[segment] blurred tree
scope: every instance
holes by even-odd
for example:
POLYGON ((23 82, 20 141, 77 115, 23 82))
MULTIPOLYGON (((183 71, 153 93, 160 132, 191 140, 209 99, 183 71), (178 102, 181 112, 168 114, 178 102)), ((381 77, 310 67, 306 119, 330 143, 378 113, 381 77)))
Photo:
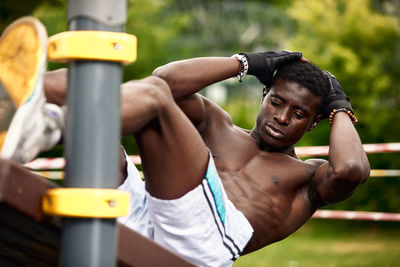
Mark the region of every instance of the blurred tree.
POLYGON ((35 9, 40 5, 44 4, 48 4, 54 6, 58 6, 63 4, 64 0, 20 0, 16 1, 12 0, 0 0, 0 32, 2 32, 6 26, 19 17, 32 15, 35 9))
MULTIPOLYGON (((335 74, 352 101, 352 105, 359 120, 357 128, 364 143, 400 142, 400 124, 396 123, 400 120, 400 41, 398 1, 360 0, 347 1, 343 0, 315 0, 305 1, 295 0, 288 10, 288 14, 297 21, 297 30, 290 40, 290 49, 302 51, 307 58, 335 74)), ((328 206, 327 209, 351 209, 399 212, 399 202, 397 194, 399 186, 399 178, 388 178, 380 179, 372 178, 368 183, 364 185, 349 199, 343 202, 328 206)), ((368 155, 372 168, 400 168, 400 160, 399 153, 388 153, 368 155)), ((329 125, 324 123, 306 137, 303 144, 328 144, 329 125)))
POLYGON ((178 46, 184 44, 178 48, 183 53, 183 57, 204 56, 216 55, 219 56, 229 56, 240 51, 256 51, 276 49, 285 46, 284 40, 288 38, 288 32, 291 28, 292 21, 287 15, 282 8, 271 3, 272 1, 245 1, 241 0, 221 1, 207 1, 203 0, 191 1, 177 0, 176 8, 185 14, 189 14, 192 19, 190 23, 174 45, 178 46))
POLYGON ((124 74, 126 80, 131 79, 144 77, 150 75, 157 66, 167 63, 168 59, 179 58, 179 51, 171 49, 171 43, 175 43, 177 36, 184 30, 190 19, 190 15, 178 12, 173 8, 174 0, 128 0, 128 18, 126 26, 126 32, 136 35, 138 39, 138 57, 135 63, 126 67, 124 74))
MULTIPOLYGON (((194 0, 190 1, 177 0, 173 9, 189 16, 188 24, 170 45, 172 51, 177 51, 174 56, 167 59, 172 60, 201 56, 230 56, 235 53, 247 51, 261 51, 281 49, 286 49, 286 42, 294 25, 293 20, 289 18, 282 6, 286 5, 291 1, 245 1, 241 0, 221 1, 194 0)), ((228 91, 228 103, 219 103, 230 113, 235 124, 245 128, 252 128, 256 117, 260 101, 262 85, 254 78, 250 76, 245 78, 246 82, 242 84, 236 81, 229 80, 221 83, 228 91)), ((202 92, 207 93, 208 89, 202 92)))
MULTIPOLYGON (((53 35, 67 30, 67 5, 66 1, 62 0, 56 0, 59 1, 55 5, 50 2, 44 2, 37 6, 33 14, 36 17, 45 25, 47 32, 49 37, 53 35)), ((48 62, 48 70, 51 70, 67 66, 66 64, 60 63, 48 62)), ((51 1, 57 1, 55 0, 48 0, 51 1)))
MULTIPOLYGON (((330 0, 315 0, 305 1, 295 0, 287 13, 297 21, 297 32, 290 40, 290 49, 302 51, 307 58, 316 63, 322 68, 330 71, 336 76, 351 99, 353 107, 360 121, 357 127, 364 142, 399 142, 400 125, 394 122, 400 120, 400 113, 394 111, 399 110, 400 102, 400 42, 399 21, 398 17, 376 12, 372 9, 369 0, 338 1, 330 0)), ((314 140, 320 136, 312 136, 314 140)))
POLYGON ((386 13, 395 16, 399 16, 400 14, 400 1, 396 0, 371 0, 372 2, 372 6, 376 9, 383 13, 386 13))
POLYGON ((142 77, 150 74, 154 68, 170 61, 197 56, 210 56, 214 55, 223 56, 231 55, 239 51, 271 50, 284 45, 281 41, 286 39, 287 31, 281 28, 290 29, 291 20, 285 13, 283 9, 265 1, 246 1, 240 0, 222 1, 192 0, 194 1, 172 0, 163 1, 157 0, 146 1, 142 0, 129 0, 127 31, 137 35, 139 40, 138 53, 138 60, 133 66, 129 66, 125 73, 126 80, 136 77, 142 77))

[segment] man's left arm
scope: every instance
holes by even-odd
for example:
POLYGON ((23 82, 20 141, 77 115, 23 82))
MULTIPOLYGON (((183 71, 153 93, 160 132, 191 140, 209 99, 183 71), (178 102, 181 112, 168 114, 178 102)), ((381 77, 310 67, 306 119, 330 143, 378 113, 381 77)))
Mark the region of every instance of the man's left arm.
POLYGON ((354 126, 356 119, 353 113, 349 100, 336 78, 328 72, 326 72, 330 86, 330 91, 325 109, 325 115, 329 116, 329 120, 331 127, 328 161, 320 166, 315 173, 310 191, 315 190, 321 203, 312 203, 318 206, 337 202, 345 199, 350 196, 359 185, 367 181, 370 173, 370 168, 368 160, 359 136, 354 126))

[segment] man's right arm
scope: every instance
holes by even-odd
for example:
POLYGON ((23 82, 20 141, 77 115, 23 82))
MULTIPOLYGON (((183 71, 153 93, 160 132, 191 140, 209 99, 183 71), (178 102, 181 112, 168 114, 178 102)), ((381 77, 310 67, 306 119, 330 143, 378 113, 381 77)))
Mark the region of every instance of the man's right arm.
POLYGON ((238 74, 239 68, 239 62, 236 58, 224 57, 205 57, 201 58, 196 58, 177 61, 169 63, 154 70, 153 75, 157 76, 165 80, 170 87, 173 95, 176 100, 192 95, 196 93, 207 86, 235 76, 238 74))
POLYGON ((283 65, 300 60, 303 55, 299 52, 280 51, 278 52, 270 51, 268 52, 254 52, 237 54, 231 57, 208 57, 196 58, 178 61, 173 62, 160 67, 154 70, 153 75, 157 76, 165 80, 170 87, 174 97, 176 99, 194 94, 207 86, 229 78, 246 75, 253 75, 257 77, 260 82, 269 87, 275 70, 283 65))
POLYGON ((154 70, 153 75, 164 79, 168 84, 171 90, 173 96, 177 104, 180 108, 192 122, 197 129, 201 132, 206 126, 208 112, 203 97, 196 93, 210 85, 235 76, 238 74, 240 62, 235 58, 227 57, 204 57, 202 58, 196 58, 177 61, 169 63, 154 70))
POLYGON ((168 84, 175 100, 182 110, 192 121, 196 125, 201 124, 204 120, 206 112, 204 102, 202 97, 195 93, 210 85, 229 78, 247 75, 253 75, 257 77, 260 82, 267 86, 271 82, 274 71, 281 66, 288 63, 300 60, 303 54, 297 52, 282 51, 278 52, 269 51, 271 52, 251 53, 241 53, 231 57, 205 57, 182 60, 173 62, 160 67, 154 70, 153 75, 164 79, 168 84))

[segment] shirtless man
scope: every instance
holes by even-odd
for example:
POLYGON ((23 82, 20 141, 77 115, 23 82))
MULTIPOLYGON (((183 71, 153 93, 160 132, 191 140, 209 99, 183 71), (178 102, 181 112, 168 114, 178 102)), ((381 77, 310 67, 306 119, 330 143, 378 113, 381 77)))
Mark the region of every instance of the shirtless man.
POLYGON ((139 81, 130 82, 123 87, 122 110, 124 132, 134 132, 142 159, 148 195, 163 200, 179 199, 202 184, 210 168, 210 162, 214 161, 224 191, 235 208, 245 216, 254 232, 240 255, 254 251, 286 237, 295 231, 309 219, 318 207, 343 200, 351 195, 357 187, 369 178, 369 164, 358 135, 353 125, 355 121, 349 101, 335 77, 328 73, 324 73, 311 63, 299 61, 301 54, 282 52, 244 53, 245 63, 243 57, 197 58, 174 62, 156 69, 153 75, 164 80, 152 77, 139 81), (248 74, 255 74, 265 85, 260 109, 254 128, 250 131, 242 129, 233 124, 229 115, 212 101, 196 93, 206 86, 244 73, 243 67, 248 64, 248 74), (330 115, 331 128, 329 160, 315 159, 301 161, 295 154, 294 145, 306 132, 314 128, 321 119, 330 115), (298 60, 279 69, 274 80, 271 76, 281 64, 298 60), (324 86, 329 90, 324 93, 324 86))
MULTIPOLYGON (((139 147, 145 179, 145 189, 135 168, 131 162, 122 159, 122 169, 128 177, 120 189, 132 192, 132 213, 120 221, 197 264, 217 266, 231 264, 238 256, 254 251, 288 236, 304 224, 312 215, 318 207, 343 200, 351 195, 357 187, 369 178, 369 164, 358 135, 353 125, 355 121, 349 101, 335 77, 304 60, 300 61, 301 53, 275 52, 248 53, 233 57, 195 58, 171 63, 156 69, 151 77, 141 80, 128 82, 122 86, 121 110, 123 134, 133 133, 139 147), (262 101, 255 125, 251 131, 242 129, 232 123, 231 117, 214 102, 196 93, 208 85, 237 76, 241 79, 247 73, 244 66, 248 66, 247 74, 255 75, 264 85, 262 101), (294 144, 308 131, 313 129, 323 117, 331 115, 330 151, 328 161, 320 159, 299 160, 295 153, 294 144), (213 197, 201 201, 195 192, 209 189, 213 197), (207 202, 205 214, 201 212, 201 202, 207 202), (199 217, 209 217, 211 221, 206 223, 199 217), (222 247, 214 245, 222 240, 222 247), (197 250, 201 243, 204 249, 197 250), (214 162, 217 170, 213 174, 214 162)), ((57 90, 47 90, 49 95, 57 90)))
MULTIPOLYGON (((318 69, 310 63, 300 61, 301 53, 277 52, 240 54, 234 57, 198 58, 174 62, 156 69, 153 76, 142 80, 129 82, 122 86, 121 99, 122 133, 134 133, 140 152, 145 179, 143 183, 137 170, 126 156, 122 155, 121 172, 126 179, 119 189, 132 192, 131 213, 119 221, 201 266, 228 266, 241 255, 254 251, 288 236, 306 222, 318 207, 345 199, 369 177, 369 164, 358 135, 353 125, 355 121, 349 101, 335 77, 318 69), (236 76, 242 77, 247 74, 255 76, 265 85, 259 113, 254 128, 250 131, 235 126, 227 113, 210 100, 196 93, 206 86, 236 76), (294 145, 306 131, 313 129, 321 118, 330 115, 331 127, 329 160, 298 160, 294 150, 294 145)), ((66 85, 66 70, 46 74, 43 88, 48 101, 61 105, 65 102, 66 85)), ((45 54, 35 53, 41 60, 37 61, 37 74, 26 76, 33 81, 31 91, 41 92, 41 76, 45 54)), ((11 88, 4 82, 8 72, 4 70, 2 84, 5 93, 11 88)), ((37 26, 37 22, 25 21, 37 26)), ((43 106, 43 100, 35 102, 43 106)), ((9 130, 6 136, 12 136, 9 130)))

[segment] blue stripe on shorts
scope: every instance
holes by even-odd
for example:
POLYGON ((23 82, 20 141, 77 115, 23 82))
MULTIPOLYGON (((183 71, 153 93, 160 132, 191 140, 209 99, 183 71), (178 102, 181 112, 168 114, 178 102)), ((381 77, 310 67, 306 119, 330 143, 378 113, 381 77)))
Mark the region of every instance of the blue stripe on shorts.
POLYGON ((225 209, 221 188, 221 186, 219 182, 219 177, 214 164, 212 163, 213 164, 209 164, 206 175, 206 179, 209 185, 211 191, 213 195, 217 211, 220 218, 223 224, 225 225, 225 209))

